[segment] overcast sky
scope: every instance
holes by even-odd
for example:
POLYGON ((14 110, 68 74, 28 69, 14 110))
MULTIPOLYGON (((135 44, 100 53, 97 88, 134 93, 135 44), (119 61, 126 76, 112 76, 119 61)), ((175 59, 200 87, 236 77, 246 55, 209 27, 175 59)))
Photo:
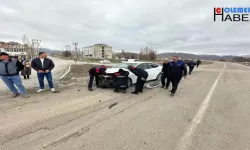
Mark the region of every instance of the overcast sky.
POLYGON ((241 6, 250 7, 250 0, 0 0, 0 41, 6 41, 15 40, 20 42, 22 34, 26 34, 29 38, 33 38, 42 40, 42 46, 54 49, 63 49, 65 45, 72 45, 73 41, 78 42, 80 47, 92 45, 96 43, 103 43, 112 46, 114 50, 124 49, 126 51, 131 51, 138 52, 142 47, 149 46, 157 48, 159 52, 184 52, 214 54, 250 54, 250 22, 238 22, 230 23, 213 21, 213 9, 215 6, 224 7, 229 6, 234 7, 241 6))

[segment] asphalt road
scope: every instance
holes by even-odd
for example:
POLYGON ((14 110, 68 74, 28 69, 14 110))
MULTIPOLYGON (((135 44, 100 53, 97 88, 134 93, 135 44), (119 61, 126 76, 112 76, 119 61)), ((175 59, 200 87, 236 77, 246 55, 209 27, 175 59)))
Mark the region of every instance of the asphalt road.
MULTIPOLYGON (((152 89, 145 89, 143 94, 138 95, 124 94, 116 94, 110 95, 111 91, 100 89, 95 90, 92 94, 93 99, 88 101, 86 95, 71 96, 65 105, 61 109, 55 110, 54 114, 46 118, 46 114, 38 117, 34 117, 35 113, 31 113, 30 106, 24 107, 20 110, 7 110, 11 108, 7 103, 1 104, 0 123, 0 150, 38 150, 42 149, 47 150, 119 150, 123 149, 130 150, 235 150, 246 150, 250 148, 250 68, 242 65, 235 64, 213 63, 215 64, 201 66, 201 68, 195 69, 193 74, 186 79, 182 81, 175 97, 169 97, 169 93, 167 90, 158 88, 152 89), (74 105, 68 105, 75 99, 79 99, 78 103, 74 105), (100 102, 87 106, 87 102, 99 101, 100 102), (17 126, 23 122, 23 126, 17 126)), ((34 110, 43 112, 44 108, 40 107, 46 103, 54 103, 47 106, 53 108, 58 106, 55 100, 44 100, 35 105, 40 105, 34 110)), ((129 91, 134 90, 130 87, 129 91)))

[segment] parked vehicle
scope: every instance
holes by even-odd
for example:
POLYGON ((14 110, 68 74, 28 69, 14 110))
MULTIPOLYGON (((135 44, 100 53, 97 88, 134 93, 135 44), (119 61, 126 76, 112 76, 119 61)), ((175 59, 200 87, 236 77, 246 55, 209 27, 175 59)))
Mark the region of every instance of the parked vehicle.
POLYGON ((100 61, 99 62, 99 63, 104 64, 110 64, 110 61, 108 60, 102 60, 100 61))
POLYGON ((107 87, 112 87, 113 85, 114 74, 116 71, 117 73, 120 68, 125 70, 128 71, 129 71, 128 86, 128 87, 136 83, 137 77, 133 73, 128 70, 128 66, 131 65, 135 66, 139 68, 145 69, 148 73, 149 75, 147 79, 147 81, 156 80, 160 80, 161 78, 161 76, 162 66, 154 63, 148 62, 137 62, 127 61, 129 62, 124 62, 116 65, 110 68, 107 68, 106 73, 105 75, 100 75, 100 84, 107 87))
POLYGON ((134 59, 128 59, 123 61, 122 62, 122 63, 131 62, 138 62, 140 60, 134 59))

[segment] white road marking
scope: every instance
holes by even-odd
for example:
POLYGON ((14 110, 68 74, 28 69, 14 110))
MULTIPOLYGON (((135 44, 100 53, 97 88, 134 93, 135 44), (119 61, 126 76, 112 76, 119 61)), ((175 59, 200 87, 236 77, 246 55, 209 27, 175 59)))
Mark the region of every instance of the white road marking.
POLYGON ((59 78, 62 79, 71 71, 71 66, 70 64, 68 71, 59 78))
POLYGON ((223 68, 210 89, 210 90, 203 102, 199 110, 196 115, 193 119, 191 124, 190 124, 181 138, 178 142, 175 149, 178 150, 185 150, 189 148, 191 144, 192 138, 192 136, 195 131, 197 127, 202 121, 203 119, 210 102, 213 95, 215 89, 221 76, 223 72, 226 67, 226 62, 223 68))

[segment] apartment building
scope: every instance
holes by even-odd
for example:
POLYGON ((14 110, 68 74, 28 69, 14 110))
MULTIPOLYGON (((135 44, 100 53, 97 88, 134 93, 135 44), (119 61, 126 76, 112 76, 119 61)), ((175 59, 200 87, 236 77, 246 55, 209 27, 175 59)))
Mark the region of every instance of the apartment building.
POLYGON ((105 44, 96 44, 91 46, 85 47, 83 49, 83 53, 85 57, 97 58, 102 59, 112 59, 112 47, 105 44))
POLYGON ((0 52, 5 52, 7 53, 12 57, 18 58, 23 57, 27 57, 27 55, 28 55, 26 50, 24 46, 23 45, 16 42, 12 42, 14 41, 10 42, 0 42, 0 52))

